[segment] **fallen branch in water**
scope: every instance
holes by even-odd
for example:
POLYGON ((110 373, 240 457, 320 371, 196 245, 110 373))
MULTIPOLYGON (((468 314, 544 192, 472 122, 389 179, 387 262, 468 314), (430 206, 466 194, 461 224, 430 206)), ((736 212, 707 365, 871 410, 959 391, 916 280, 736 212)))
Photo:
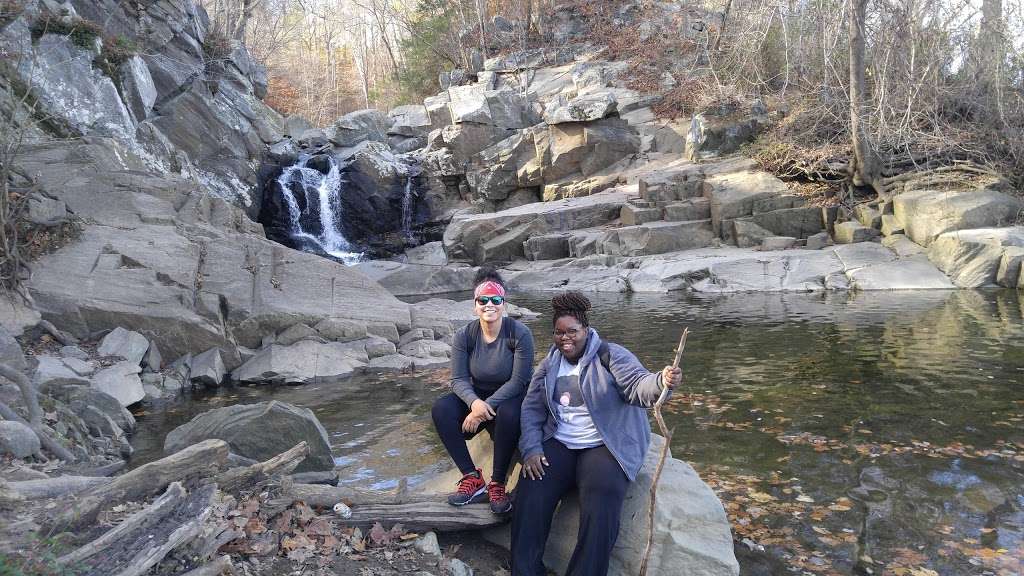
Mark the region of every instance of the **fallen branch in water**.
MULTIPOLYGON (((673 432, 667 428, 660 409, 669 395, 669 388, 665 386, 653 408, 655 417, 661 433, 666 439, 662 449, 650 489, 650 500, 648 520, 648 536, 639 576, 646 576, 653 542, 654 522, 656 507, 657 486, 668 454, 673 432)), ((676 352, 672 368, 678 368, 685 345, 688 332, 688 328, 684 328, 676 352)))

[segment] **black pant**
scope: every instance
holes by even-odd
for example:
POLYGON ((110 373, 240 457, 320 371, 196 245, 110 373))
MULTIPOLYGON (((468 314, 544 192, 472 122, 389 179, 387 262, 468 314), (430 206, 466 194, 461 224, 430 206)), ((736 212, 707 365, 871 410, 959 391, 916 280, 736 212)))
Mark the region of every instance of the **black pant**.
MULTIPOLYGON (((432 416, 435 428, 444 446, 456 465, 463 474, 471 473, 476 469, 465 442, 477 433, 462 433, 462 422, 470 412, 470 408, 453 392, 437 398, 432 409, 432 416)), ((494 444, 493 466, 491 479, 504 484, 520 435, 520 412, 523 396, 518 396, 503 401, 496 411, 494 419, 484 422, 477 430, 487 429, 494 444)))
POLYGON ((521 478, 517 486, 511 536, 512 576, 545 576, 547 572, 543 564, 543 556, 555 510, 562 497, 574 487, 579 490, 580 522, 577 543, 565 576, 605 576, 608 571, 610 556, 618 535, 623 503, 629 480, 614 457, 605 446, 576 450, 570 449, 553 437, 543 444, 544 455, 549 463, 541 480, 521 478))

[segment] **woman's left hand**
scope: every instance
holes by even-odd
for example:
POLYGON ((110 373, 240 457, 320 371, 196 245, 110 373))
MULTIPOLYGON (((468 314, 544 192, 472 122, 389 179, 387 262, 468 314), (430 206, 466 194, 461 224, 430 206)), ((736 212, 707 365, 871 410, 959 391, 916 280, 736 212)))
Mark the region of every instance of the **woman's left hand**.
POLYGON ((681 383, 681 369, 677 367, 673 368, 672 366, 665 366, 661 372, 662 382, 667 388, 671 390, 681 383))
POLYGON ((466 416, 462 425, 462 431, 466 433, 476 433, 480 425, 484 419, 480 417, 475 416, 474 413, 470 413, 470 414, 466 416))

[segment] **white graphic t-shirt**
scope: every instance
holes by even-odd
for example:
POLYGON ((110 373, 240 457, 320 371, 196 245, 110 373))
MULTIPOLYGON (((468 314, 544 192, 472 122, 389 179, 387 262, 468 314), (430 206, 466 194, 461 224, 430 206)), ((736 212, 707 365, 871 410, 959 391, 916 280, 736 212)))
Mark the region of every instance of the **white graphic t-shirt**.
POLYGON ((582 396, 579 380, 581 367, 580 362, 574 365, 561 358, 558 374, 555 385, 554 397, 558 421, 555 431, 555 438, 571 449, 591 448, 604 444, 601 436, 593 422, 591 416, 582 396))

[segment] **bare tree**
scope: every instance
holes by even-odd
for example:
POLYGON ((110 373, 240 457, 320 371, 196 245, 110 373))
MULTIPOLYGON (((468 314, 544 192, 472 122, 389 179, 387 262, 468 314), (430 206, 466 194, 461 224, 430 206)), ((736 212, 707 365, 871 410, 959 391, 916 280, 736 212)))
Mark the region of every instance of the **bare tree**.
POLYGON ((865 126, 865 103, 867 99, 865 50, 866 46, 865 28, 866 8, 869 0, 850 0, 849 21, 849 79, 850 127, 853 149, 853 153, 849 166, 849 173, 854 184, 858 186, 868 185, 878 188, 879 168, 876 154, 865 126))

